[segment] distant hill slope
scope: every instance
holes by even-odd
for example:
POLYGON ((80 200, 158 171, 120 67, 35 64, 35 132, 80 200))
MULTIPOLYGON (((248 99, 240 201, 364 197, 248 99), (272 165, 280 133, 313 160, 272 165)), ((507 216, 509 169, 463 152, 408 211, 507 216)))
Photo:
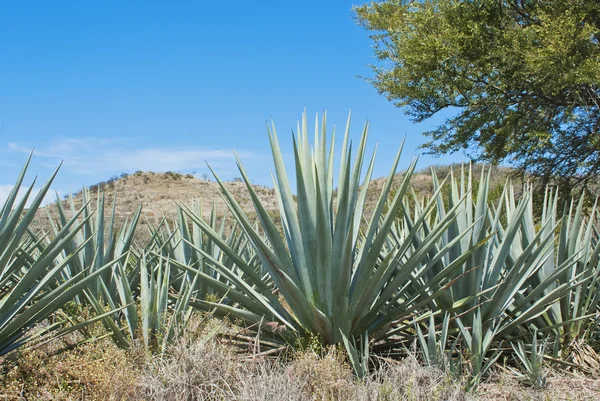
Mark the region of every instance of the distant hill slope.
MULTIPOLYGON (((116 193, 116 221, 118 225, 132 216, 138 206, 142 204, 142 211, 140 223, 143 227, 146 223, 157 224, 162 220, 163 216, 171 219, 176 217, 177 210, 176 203, 180 202, 188 204, 197 199, 203 203, 203 215, 208 218, 214 201, 219 215, 223 215, 227 207, 221 196, 218 183, 199 179, 190 174, 141 172, 130 175, 126 175, 90 187, 92 194, 97 194, 98 186, 102 186, 106 199, 105 204, 112 207, 113 197, 116 193)), ((246 186, 243 182, 227 182, 226 185, 244 210, 248 212, 254 211, 246 186)), ((277 203, 274 189, 255 185, 254 187, 265 207, 270 211, 277 211, 277 203)), ((45 229, 49 228, 46 209, 48 209, 53 217, 57 216, 56 204, 40 209, 35 228, 45 229)), ((74 195, 75 207, 80 207, 82 203, 81 191, 74 195)), ((63 199, 63 204, 68 208, 68 202, 63 199)))
MULTIPOLYGON (((214 201, 220 216, 226 212, 226 205, 220 194, 217 182, 197 179, 192 174, 140 172, 130 175, 124 175, 90 187, 92 194, 96 194, 99 186, 104 189, 107 205, 112 206, 112 198, 115 193, 117 201, 116 214, 117 225, 131 217, 138 206, 142 205, 141 229, 145 231, 144 227, 147 223, 158 224, 164 216, 171 220, 177 216, 177 202, 188 203, 198 198, 204 206, 203 210, 205 217, 209 216, 214 201)), ((432 179, 430 169, 428 168, 412 175, 411 183, 418 196, 426 196, 432 193, 432 179)), ((255 212, 244 182, 227 182, 226 185, 247 213, 254 216, 255 212)), ((255 189, 266 208, 273 215, 278 215, 278 206, 274 189, 255 185, 255 189)), ((365 211, 367 215, 373 210, 385 181, 385 176, 371 181, 366 202, 365 211)), ((46 210, 47 208, 53 217, 57 216, 56 205, 50 205, 39 211, 35 229, 49 229, 46 210)), ((494 167, 492 171, 492 185, 503 183, 512 170, 501 167, 494 167)), ((436 170, 440 180, 446 177, 452 168, 456 174, 460 174, 460 165, 453 166, 437 166, 436 170)), ((480 177, 481 165, 473 165, 474 177, 480 177)), ((403 172, 394 177, 394 188, 401 183, 403 172)), ((76 207, 81 206, 81 192, 74 196, 76 207)), ((67 201, 62 201, 67 208, 67 201)))
MULTIPOLYGON (((462 167, 467 175, 469 170, 469 165, 454 164, 454 165, 437 166, 429 167, 415 172, 411 178, 411 186, 419 198, 429 196, 433 193, 433 187, 432 168, 434 169, 440 183, 453 171, 455 177, 460 177, 462 167)), ((368 216, 378 199, 387 177, 381 177, 371 181, 367 195, 365 210, 368 216)), ((505 167, 493 167, 485 166, 486 172, 491 168, 490 183, 490 188, 494 188, 499 185, 503 185, 506 181, 516 170, 505 167)), ((472 165, 473 180, 475 184, 480 180, 482 169, 485 165, 479 164, 472 165)), ((398 173, 394 178, 393 188, 398 187, 401 183, 405 173, 398 173)))

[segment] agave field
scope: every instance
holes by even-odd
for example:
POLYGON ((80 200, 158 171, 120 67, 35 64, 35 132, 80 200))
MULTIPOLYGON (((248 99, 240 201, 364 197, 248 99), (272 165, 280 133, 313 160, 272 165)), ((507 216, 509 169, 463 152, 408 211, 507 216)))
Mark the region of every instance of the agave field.
POLYGON ((249 218, 214 170, 213 174, 229 207, 229 215, 204 218, 201 203, 178 204, 178 219, 152 226, 149 240, 141 241, 136 229, 141 209, 117 228, 114 217, 116 204, 106 205, 104 194, 83 191, 83 205, 76 208, 74 199, 49 206, 59 211, 48 232, 35 232, 31 227, 57 171, 32 200, 33 184, 19 198, 29 159, 0 213, 0 358, 18 358, 20 352, 76 331, 88 342, 88 325, 102 325, 105 336, 124 349, 140 344, 151 353, 169 353, 169 346, 184 333, 192 315, 208 313, 241 326, 238 334, 227 337, 243 351, 278 356, 311 341, 344 349, 357 377, 364 378, 377 362, 377 356, 401 358, 415 348, 422 362, 466 379, 467 388, 473 389, 498 366, 508 369, 530 386, 543 386, 547 366, 597 375, 600 346, 599 308, 600 236, 596 219, 597 207, 584 207, 583 197, 561 204, 556 188, 547 188, 539 216, 534 214, 533 187, 515 188, 508 181, 499 199, 490 200, 489 171, 474 178, 469 166, 439 178, 434 171, 434 194, 420 199, 411 188, 410 181, 418 160, 413 160, 397 186, 393 184, 401 154, 400 148, 373 210, 365 210, 365 201, 374 166, 375 153, 367 154, 368 123, 357 144, 349 141, 350 117, 343 135, 327 134, 325 116, 316 119, 313 133, 304 114, 293 137, 294 172, 287 173, 275 126, 268 130, 274 165, 273 181, 280 209, 277 223, 261 202, 238 158, 238 167, 257 214, 249 218), (341 154, 335 156, 336 141, 341 139, 341 154))

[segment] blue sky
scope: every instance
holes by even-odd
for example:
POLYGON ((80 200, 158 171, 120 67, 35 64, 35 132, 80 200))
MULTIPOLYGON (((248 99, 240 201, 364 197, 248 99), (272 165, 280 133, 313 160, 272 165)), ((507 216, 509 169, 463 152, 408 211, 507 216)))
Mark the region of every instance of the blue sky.
MULTIPOLYGON (((401 168, 407 165, 425 139, 420 133, 431 127, 436 121, 414 124, 360 76, 370 76, 369 64, 375 62, 368 33, 354 22, 351 8, 354 2, 338 1, 187 2, 87 1, 3 2, 0 8, 0 196, 14 181, 30 150, 36 148, 28 182, 36 175, 45 180, 61 160, 65 160, 54 186, 62 194, 106 179, 113 175, 138 170, 196 172, 197 176, 207 171, 206 159, 225 180, 237 176, 232 149, 238 150, 251 178, 257 184, 270 184, 270 160, 265 121, 273 118, 289 156, 291 131, 305 106, 311 118, 327 108, 329 125, 344 126, 348 111, 352 108, 353 122, 352 137, 357 138, 367 117, 371 121, 370 146, 379 145, 375 176, 385 175, 403 137, 407 137, 401 168)), ((462 160, 463 155, 436 158, 421 156, 419 167, 462 160)))

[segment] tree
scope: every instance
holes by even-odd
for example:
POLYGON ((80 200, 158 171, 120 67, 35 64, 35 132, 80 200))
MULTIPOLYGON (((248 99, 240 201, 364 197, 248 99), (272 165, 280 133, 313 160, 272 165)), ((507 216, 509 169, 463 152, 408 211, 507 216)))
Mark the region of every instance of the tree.
POLYGON ((370 32, 375 44, 375 55, 382 65, 373 67, 374 75, 369 81, 395 105, 403 107, 415 121, 421 122, 446 109, 451 116, 433 130, 426 133, 430 139, 424 146, 433 155, 463 150, 476 160, 494 163, 505 161, 544 179, 538 182, 547 183, 552 178, 561 178, 571 185, 585 185, 600 172, 600 9, 597 0, 389 0, 384 2, 366 4, 355 8, 357 19, 370 32))

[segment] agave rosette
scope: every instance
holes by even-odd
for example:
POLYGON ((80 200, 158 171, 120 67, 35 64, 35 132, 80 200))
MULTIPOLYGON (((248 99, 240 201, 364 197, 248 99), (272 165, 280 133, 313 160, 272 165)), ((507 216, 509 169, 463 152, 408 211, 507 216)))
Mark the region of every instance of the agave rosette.
MULTIPOLYGON (((233 215, 253 246, 267 277, 261 275, 232 249, 213 228, 182 204, 182 209, 193 222, 198 225, 235 264, 235 269, 226 266, 207 252, 195 247, 206 258, 206 263, 228 280, 228 285, 218 290, 226 297, 226 302, 214 303, 199 300, 195 302, 233 315, 260 330, 265 338, 281 344, 296 336, 316 335, 326 344, 341 344, 344 339, 359 340, 367 331, 372 341, 385 340, 392 325, 408 322, 425 305, 445 291, 453 272, 460 268, 464 261, 458 261, 425 281, 425 273, 432 265, 423 262, 424 256, 431 253, 454 219, 458 208, 453 208, 425 234, 422 229, 423 219, 416 222, 410 234, 419 236, 417 247, 412 249, 413 237, 398 246, 391 246, 388 237, 407 191, 417 160, 411 163, 392 199, 388 203, 400 156, 399 152, 385 181, 374 209, 367 219, 363 212, 375 159, 375 150, 364 171, 368 124, 363 129, 355 159, 352 164, 352 145, 349 139, 350 117, 343 138, 337 191, 334 191, 334 132, 331 145, 327 147, 326 117, 315 122, 314 145, 310 148, 307 121, 304 113, 294 144, 296 195, 294 199, 275 128, 268 129, 275 168, 274 180, 283 231, 282 235, 256 193, 239 159, 238 166, 255 208, 261 226, 253 225, 222 180, 214 174, 233 215), (415 288, 412 284, 423 281, 424 287, 415 288)), ((451 249, 451 245, 435 250, 434 259, 440 259, 451 249)), ((433 210, 435 203, 431 202, 426 207, 433 210)), ((465 260, 473 250, 464 253, 465 260)))

